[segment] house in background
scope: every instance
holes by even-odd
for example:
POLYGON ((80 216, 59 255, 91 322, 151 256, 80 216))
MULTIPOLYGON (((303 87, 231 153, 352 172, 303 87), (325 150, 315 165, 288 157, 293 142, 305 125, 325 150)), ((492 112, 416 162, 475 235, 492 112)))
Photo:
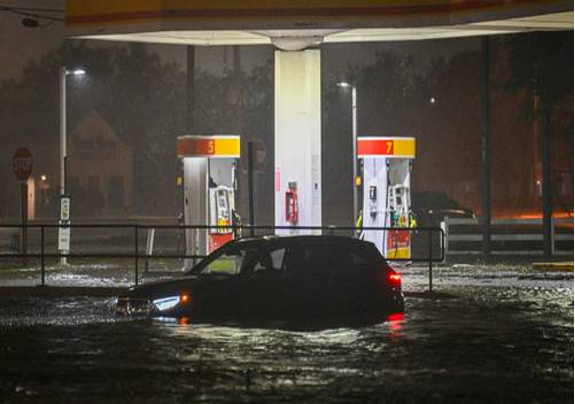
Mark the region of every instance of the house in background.
POLYGON ((69 180, 68 189, 73 201, 73 210, 72 215, 76 217, 112 217, 118 215, 130 214, 133 207, 133 149, 122 141, 97 111, 91 110, 72 132, 70 140, 67 171, 69 180))

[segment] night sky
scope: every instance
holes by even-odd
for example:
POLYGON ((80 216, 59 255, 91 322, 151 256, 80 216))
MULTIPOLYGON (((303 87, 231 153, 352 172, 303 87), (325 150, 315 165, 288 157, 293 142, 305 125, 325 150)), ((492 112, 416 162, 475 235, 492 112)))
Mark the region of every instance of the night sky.
MULTIPOLYGON (((60 22, 55 22, 43 28, 32 29, 22 26, 22 17, 11 13, 0 11, 0 55, 2 55, 2 62, 0 65, 0 79, 12 77, 17 78, 20 74, 23 67, 31 61, 36 60, 53 50, 57 48, 63 39, 65 34, 64 24, 60 22)), ((23 7, 42 7, 63 9, 65 2, 58 0, 34 1, 21 1, 7 0, 1 2, 0 5, 23 7)))

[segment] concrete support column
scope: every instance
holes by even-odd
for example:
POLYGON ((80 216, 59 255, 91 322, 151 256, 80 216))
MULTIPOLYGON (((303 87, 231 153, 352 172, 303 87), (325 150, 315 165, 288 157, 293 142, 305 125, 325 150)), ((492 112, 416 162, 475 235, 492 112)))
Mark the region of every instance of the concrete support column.
MULTIPOLYGON (((295 52, 275 51, 275 145, 274 149, 275 167, 275 225, 280 226, 289 226, 294 224, 286 221, 286 192, 292 182, 297 188, 298 219, 296 226, 318 226, 322 225, 321 191, 321 77, 320 50, 305 50, 295 52)), ((291 233, 279 231, 280 234, 291 233)))

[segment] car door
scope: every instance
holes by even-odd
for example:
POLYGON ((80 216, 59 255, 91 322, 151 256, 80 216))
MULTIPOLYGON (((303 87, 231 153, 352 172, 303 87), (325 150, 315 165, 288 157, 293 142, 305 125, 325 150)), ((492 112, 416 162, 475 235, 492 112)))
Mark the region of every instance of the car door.
POLYGON ((334 292, 331 284, 329 262, 329 256, 330 252, 325 243, 319 239, 303 239, 294 245, 293 252, 289 257, 288 264, 292 268, 293 278, 293 284, 291 290, 294 313, 299 317, 312 317, 325 314, 330 308, 329 300, 331 299, 330 294, 334 292))
POLYGON ((346 242, 341 242, 333 249, 333 253, 331 257, 332 281, 333 290, 337 293, 333 293, 334 304, 338 305, 338 309, 343 313, 352 313, 356 312, 364 307, 373 295, 373 291, 376 285, 374 275, 376 262, 370 259, 361 248, 346 242))
POLYGON ((294 254, 294 265, 297 278, 295 290, 297 295, 294 299, 298 307, 299 313, 303 315, 347 315, 361 305, 362 301, 369 293, 365 269, 363 268, 364 262, 358 254, 347 242, 333 239, 325 240, 308 240, 299 244, 294 254))
POLYGON ((284 243, 274 243, 274 244, 260 250, 257 258, 243 272, 241 278, 243 282, 242 298, 243 316, 263 320, 281 319, 285 316, 286 310, 289 306, 288 286, 289 280, 286 263, 286 259, 289 252, 289 247, 284 243))
POLYGON ((225 249, 218 257, 206 264, 198 276, 198 281, 195 290, 193 303, 197 309, 197 314, 202 317, 207 318, 237 319, 242 314, 242 292, 245 288, 245 279, 241 276, 242 268, 246 267, 252 261, 257 250, 251 247, 242 246, 225 249))

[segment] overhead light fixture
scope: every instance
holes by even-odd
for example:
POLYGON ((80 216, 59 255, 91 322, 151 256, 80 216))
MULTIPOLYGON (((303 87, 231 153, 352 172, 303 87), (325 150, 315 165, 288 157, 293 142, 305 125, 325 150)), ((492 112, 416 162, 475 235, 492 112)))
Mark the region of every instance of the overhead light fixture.
POLYGON ((281 50, 288 51, 299 51, 303 50, 307 48, 319 46, 323 41, 323 36, 299 37, 293 36, 295 37, 276 37, 272 38, 272 44, 281 50))
POLYGON ((72 71, 71 74, 78 76, 81 76, 86 74, 86 71, 83 69, 76 69, 72 71))

